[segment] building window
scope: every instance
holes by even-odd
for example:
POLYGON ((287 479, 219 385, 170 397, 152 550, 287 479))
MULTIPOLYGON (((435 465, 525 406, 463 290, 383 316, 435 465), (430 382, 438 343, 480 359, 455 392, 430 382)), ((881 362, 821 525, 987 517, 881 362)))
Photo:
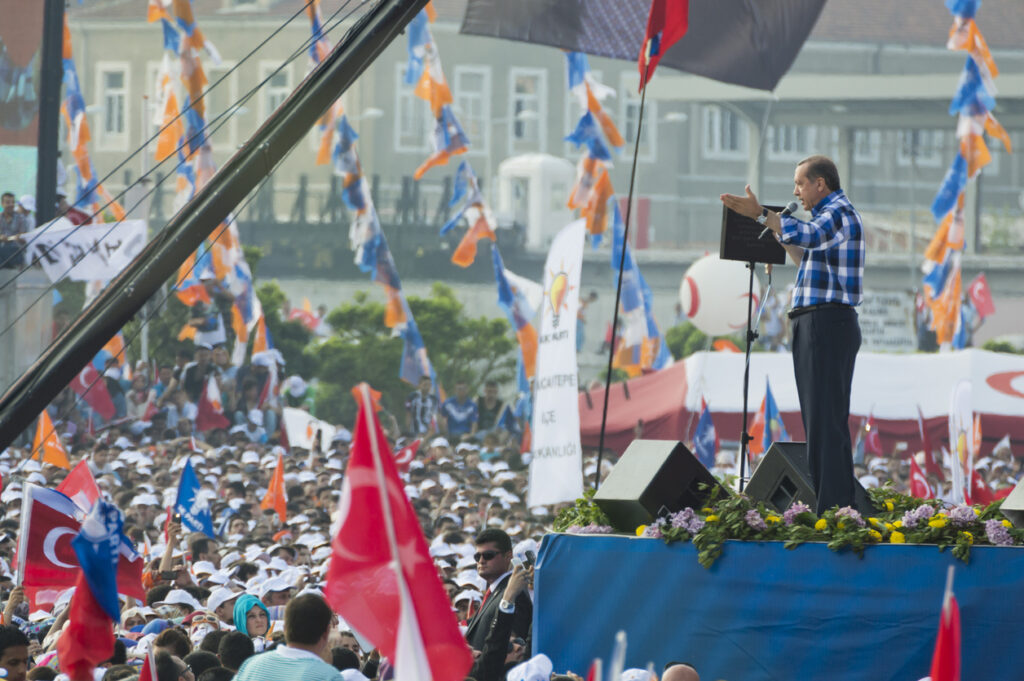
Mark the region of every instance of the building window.
POLYGON ((101 107, 100 116, 100 147, 109 150, 127 150, 129 133, 128 95, 129 87, 129 64, 103 64, 98 66, 98 90, 100 94, 99 102, 101 107))
POLYGON ((745 123, 738 115, 727 109, 717 106, 706 106, 703 110, 703 150, 705 158, 730 159, 745 159, 747 155, 748 141, 749 134, 745 123))
POLYGON ((491 87, 491 73, 489 67, 457 66, 454 73, 454 82, 455 90, 453 94, 457 117, 470 142, 469 153, 486 153, 488 149, 489 135, 491 87))
POLYGON ((237 145, 238 111, 234 110, 225 118, 214 121, 218 116, 225 114, 238 97, 237 90, 238 83, 237 72, 231 72, 234 63, 221 63, 220 65, 206 67, 209 84, 202 100, 205 104, 205 118, 208 123, 213 150, 233 150, 237 145))
POLYGON ((640 130, 640 142, 638 156, 640 160, 652 161, 656 159, 656 139, 658 115, 656 101, 648 97, 645 105, 643 125, 639 125, 640 103, 640 98, 635 95, 635 75, 631 73, 624 73, 622 79, 620 90, 620 114, 617 122, 626 145, 626 152, 631 154, 636 144, 636 137, 638 126, 640 130))
POLYGON ((263 85, 260 100, 260 120, 266 120, 285 100, 291 93, 293 88, 291 64, 283 65, 276 62, 260 62, 260 81, 263 85))
POLYGON ((879 130, 867 130, 859 129, 854 131, 853 144, 853 158, 855 163, 866 164, 876 164, 880 161, 881 134, 879 130))
POLYGON ((544 151, 547 114, 546 82, 547 71, 543 69, 511 69, 510 78, 509 148, 512 153, 521 153, 531 151, 544 151))
POLYGON ((897 162, 901 165, 910 165, 916 161, 917 166, 937 167, 942 164, 944 149, 944 136, 943 131, 935 130, 909 129, 902 129, 897 132, 897 162))
POLYGON ((395 151, 418 152, 428 149, 435 122, 433 118, 427 102, 413 94, 414 86, 405 83, 406 64, 397 64, 396 76, 395 151))
POLYGON ((786 160, 797 160, 805 158, 812 153, 816 142, 817 130, 816 126, 786 125, 770 126, 768 133, 768 143, 769 157, 773 159, 786 160))

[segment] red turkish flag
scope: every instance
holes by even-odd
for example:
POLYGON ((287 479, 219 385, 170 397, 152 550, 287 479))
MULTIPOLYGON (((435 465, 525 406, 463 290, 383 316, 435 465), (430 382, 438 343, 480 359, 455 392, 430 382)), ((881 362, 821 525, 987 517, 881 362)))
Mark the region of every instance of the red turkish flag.
POLYGON ((645 37, 638 59, 638 66, 640 74, 640 91, 644 88, 647 82, 651 78, 660 59, 674 43, 684 36, 688 28, 689 0, 652 0, 645 37))
POLYGON ((88 512, 101 495, 87 462, 83 459, 80 463, 75 466, 56 489, 67 496, 83 511, 88 512))
POLYGON ((931 681, 960 681, 961 675, 961 630, 959 609, 955 596, 949 592, 949 597, 944 603, 930 671, 931 681))
POLYGON ((997 499, 996 495, 992 491, 985 482, 976 469, 971 472, 971 487, 970 502, 981 505, 988 505, 997 499))
POLYGON ((423 439, 417 439, 403 447, 395 454, 395 460, 398 470, 403 473, 408 472, 410 464, 414 460, 423 439))
POLYGON ((984 273, 979 273, 971 282, 968 286, 967 292, 972 304, 980 317, 984 318, 995 313, 995 308, 990 289, 984 273))
POLYGON ((93 595, 83 571, 79 570, 75 591, 71 599, 68 626, 61 634, 57 643, 58 657, 61 671, 68 675, 71 681, 90 681, 94 678, 93 671, 98 665, 112 657, 114 650, 114 623, 93 595))
POLYGON ((910 459, 910 492, 911 496, 922 499, 930 499, 934 498, 934 494, 930 487, 924 473, 918 465, 913 455, 910 459))
MULTIPOLYGON (((20 579, 34 605, 53 602, 60 591, 75 585, 81 569, 70 540, 80 532, 81 524, 77 517, 82 514, 73 501, 60 492, 28 484, 25 493, 17 554, 17 562, 20 579)), ((141 582, 143 563, 142 556, 128 555, 122 546, 122 554, 118 569, 118 588, 120 592, 145 602, 145 591, 141 582)))
POLYGON ((230 427, 230 422, 224 414, 220 389, 214 377, 210 376, 200 396, 195 423, 195 430, 202 432, 216 428, 226 429, 230 427))
POLYGON ((70 384, 72 390, 88 404, 90 408, 107 421, 113 418, 116 414, 116 410, 106 386, 106 382, 101 378, 99 373, 90 361, 70 384))
POLYGON ((879 456, 883 456, 882 446, 878 429, 872 414, 870 414, 867 421, 864 439, 864 448, 865 452, 879 456))
POLYGON ((358 415, 350 457, 342 489, 339 529, 333 543, 325 593, 333 608, 355 629, 363 633, 386 657, 395 662, 396 678, 418 678, 436 681, 462 681, 473 661, 431 558, 417 518, 406 496, 384 434, 371 404, 367 386, 361 383, 358 415))

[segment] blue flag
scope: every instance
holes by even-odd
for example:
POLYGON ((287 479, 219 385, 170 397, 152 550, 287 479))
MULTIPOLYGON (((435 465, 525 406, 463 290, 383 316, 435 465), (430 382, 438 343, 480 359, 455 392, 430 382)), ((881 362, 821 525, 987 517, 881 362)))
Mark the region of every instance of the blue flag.
POLYGON ((177 497, 174 506, 174 512, 180 515, 182 524, 191 531, 200 532, 210 537, 215 538, 213 526, 212 514, 206 498, 199 495, 200 485, 190 461, 187 460, 179 482, 177 497))
POLYGON ((713 423, 709 406, 705 404, 698 421, 694 438, 694 447, 696 455, 700 461, 706 468, 710 469, 714 466, 718 440, 715 428, 713 423))
POLYGON ((789 437, 782 420, 780 412, 770 388, 770 383, 766 380, 765 415, 765 426, 762 438, 763 450, 766 451, 770 446, 773 441, 787 441, 789 437), (773 434, 777 429, 778 437, 774 439, 773 434))
POLYGON ((81 530, 71 541, 88 586, 94 598, 108 616, 115 622, 120 621, 120 604, 118 599, 117 574, 121 543, 131 544, 122 533, 123 523, 123 516, 116 506, 100 498, 95 504, 83 522, 81 530))

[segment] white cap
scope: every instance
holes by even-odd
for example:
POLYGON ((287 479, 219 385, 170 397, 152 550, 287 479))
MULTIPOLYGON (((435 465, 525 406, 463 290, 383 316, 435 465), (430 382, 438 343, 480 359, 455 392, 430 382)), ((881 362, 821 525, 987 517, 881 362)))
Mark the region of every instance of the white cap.
POLYGON ((215 610, 223 604, 241 595, 241 592, 235 592, 228 588, 224 587, 219 587, 211 592, 207 602, 207 606, 211 611, 215 610))

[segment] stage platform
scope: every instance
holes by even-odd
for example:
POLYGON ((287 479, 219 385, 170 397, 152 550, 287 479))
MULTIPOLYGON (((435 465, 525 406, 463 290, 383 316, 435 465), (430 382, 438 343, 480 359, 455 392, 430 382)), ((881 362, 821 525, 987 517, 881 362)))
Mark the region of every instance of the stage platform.
POLYGON ((969 566, 930 545, 883 545, 868 547, 862 560, 851 552, 835 553, 819 542, 787 550, 781 542, 728 542, 714 567, 705 570, 698 562, 692 543, 665 544, 662 540, 621 536, 549 534, 541 545, 535 579, 534 652, 547 653, 557 673, 571 670, 585 676, 593 657, 603 657, 606 666, 617 629, 628 632, 626 667, 645 667, 652 660, 659 672, 669 660, 694 663, 704 681, 804 681, 818 679, 833 681, 916 681, 928 675, 938 625, 947 567, 955 565, 955 592, 961 611, 964 679, 1024 679, 1024 663, 1014 642, 1024 615, 1024 551, 1019 548, 973 547, 969 566))

